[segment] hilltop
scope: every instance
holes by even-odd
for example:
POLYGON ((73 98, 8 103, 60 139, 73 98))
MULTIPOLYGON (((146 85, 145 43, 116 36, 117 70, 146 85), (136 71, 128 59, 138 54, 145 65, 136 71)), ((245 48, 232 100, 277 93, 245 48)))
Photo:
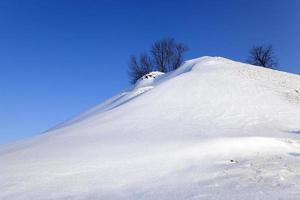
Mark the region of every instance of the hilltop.
POLYGON ((181 67, 174 71, 166 74, 154 72, 140 79, 134 86, 70 120, 37 137, 0 147, 0 200, 51 199, 187 199, 221 199, 225 200, 256 199, 272 200, 277 199, 300 199, 300 76, 237 62, 221 57, 202 57, 186 61, 181 67))

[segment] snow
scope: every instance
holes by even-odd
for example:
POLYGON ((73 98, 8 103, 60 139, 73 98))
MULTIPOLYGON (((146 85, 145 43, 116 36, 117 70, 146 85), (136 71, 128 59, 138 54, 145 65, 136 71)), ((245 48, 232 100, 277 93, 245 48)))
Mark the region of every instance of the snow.
POLYGON ((111 199, 194 199, 251 200, 258 199, 269 200, 282 199, 295 200, 300 199, 300 76, 245 64, 218 57, 204 57, 187 61, 175 71, 165 74, 154 72, 148 78, 144 77, 138 81, 136 85, 124 92, 37 137, 0 147, 0 200, 57 199, 74 199, 78 200, 111 199))
POLYGON ((156 71, 152 71, 154 72, 151 72, 145 75, 139 79, 135 85, 136 89, 138 86, 138 88, 148 86, 150 85, 151 87, 158 78, 160 79, 164 74, 163 72, 156 71))

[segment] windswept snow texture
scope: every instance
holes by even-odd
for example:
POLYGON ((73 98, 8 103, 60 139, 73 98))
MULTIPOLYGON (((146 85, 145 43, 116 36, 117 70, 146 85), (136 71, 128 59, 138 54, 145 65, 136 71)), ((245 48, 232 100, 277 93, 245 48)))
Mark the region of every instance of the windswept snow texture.
POLYGON ((204 57, 187 61, 176 71, 166 74, 154 73, 155 78, 140 79, 135 86, 71 120, 62 124, 46 133, 31 139, 0 147, 0 200, 69 200, 152 199, 156 199, 255 200, 300 200, 300 76, 248 65, 218 57, 204 57))

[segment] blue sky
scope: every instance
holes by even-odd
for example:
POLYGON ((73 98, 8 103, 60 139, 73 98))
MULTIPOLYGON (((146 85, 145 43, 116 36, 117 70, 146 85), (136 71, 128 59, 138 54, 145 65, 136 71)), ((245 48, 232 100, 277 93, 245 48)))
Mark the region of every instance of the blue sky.
POLYGON ((8 143, 38 134, 102 101, 129 86, 129 82, 126 70, 130 55, 144 51, 150 46, 152 42, 163 37, 170 36, 181 42, 186 43, 190 49, 186 56, 187 59, 207 55, 222 56, 236 60, 244 61, 247 57, 247 53, 250 47, 256 44, 273 44, 280 65, 278 69, 294 73, 300 73, 300 0, 226 0, 180 1, 172 0, 168 1, 154 0, 149 1, 93 0, 2 0, 0 6, 0 144, 8 143))

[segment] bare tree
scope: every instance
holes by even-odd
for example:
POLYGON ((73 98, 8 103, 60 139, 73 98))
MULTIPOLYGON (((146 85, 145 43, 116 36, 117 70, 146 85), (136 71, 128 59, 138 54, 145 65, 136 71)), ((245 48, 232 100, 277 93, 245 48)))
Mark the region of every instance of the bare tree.
POLYGON ((276 59, 273 51, 273 47, 270 45, 268 46, 254 46, 251 50, 250 48, 249 54, 250 54, 249 58, 247 62, 250 64, 264 67, 274 69, 277 65, 276 59))
POLYGON ((145 54, 141 54, 139 58, 139 62, 135 56, 131 56, 129 64, 129 71, 128 71, 131 81, 133 84, 140 78, 146 74, 152 71, 152 66, 150 57, 147 54, 143 53, 145 54))
POLYGON ((178 44, 176 44, 174 52, 176 53, 174 53, 173 66, 173 70, 179 68, 183 61, 184 55, 184 54, 188 49, 189 48, 185 45, 180 43, 178 44))
POLYGON ((129 65, 129 75, 132 83, 134 83, 140 78, 146 74, 154 70, 164 72, 168 72, 177 69, 182 63, 184 54, 188 49, 186 45, 178 43, 172 38, 165 38, 156 42, 152 45, 150 49, 149 54, 145 53, 141 54, 138 59, 134 56, 131 57, 129 65))
POLYGON ((155 68, 159 71, 164 72, 168 72, 177 69, 181 64, 183 60, 183 55, 188 49, 186 45, 179 43, 176 42, 175 39, 171 38, 165 38, 158 41, 153 44, 150 50, 151 56, 152 54, 153 63, 155 64, 155 68))

